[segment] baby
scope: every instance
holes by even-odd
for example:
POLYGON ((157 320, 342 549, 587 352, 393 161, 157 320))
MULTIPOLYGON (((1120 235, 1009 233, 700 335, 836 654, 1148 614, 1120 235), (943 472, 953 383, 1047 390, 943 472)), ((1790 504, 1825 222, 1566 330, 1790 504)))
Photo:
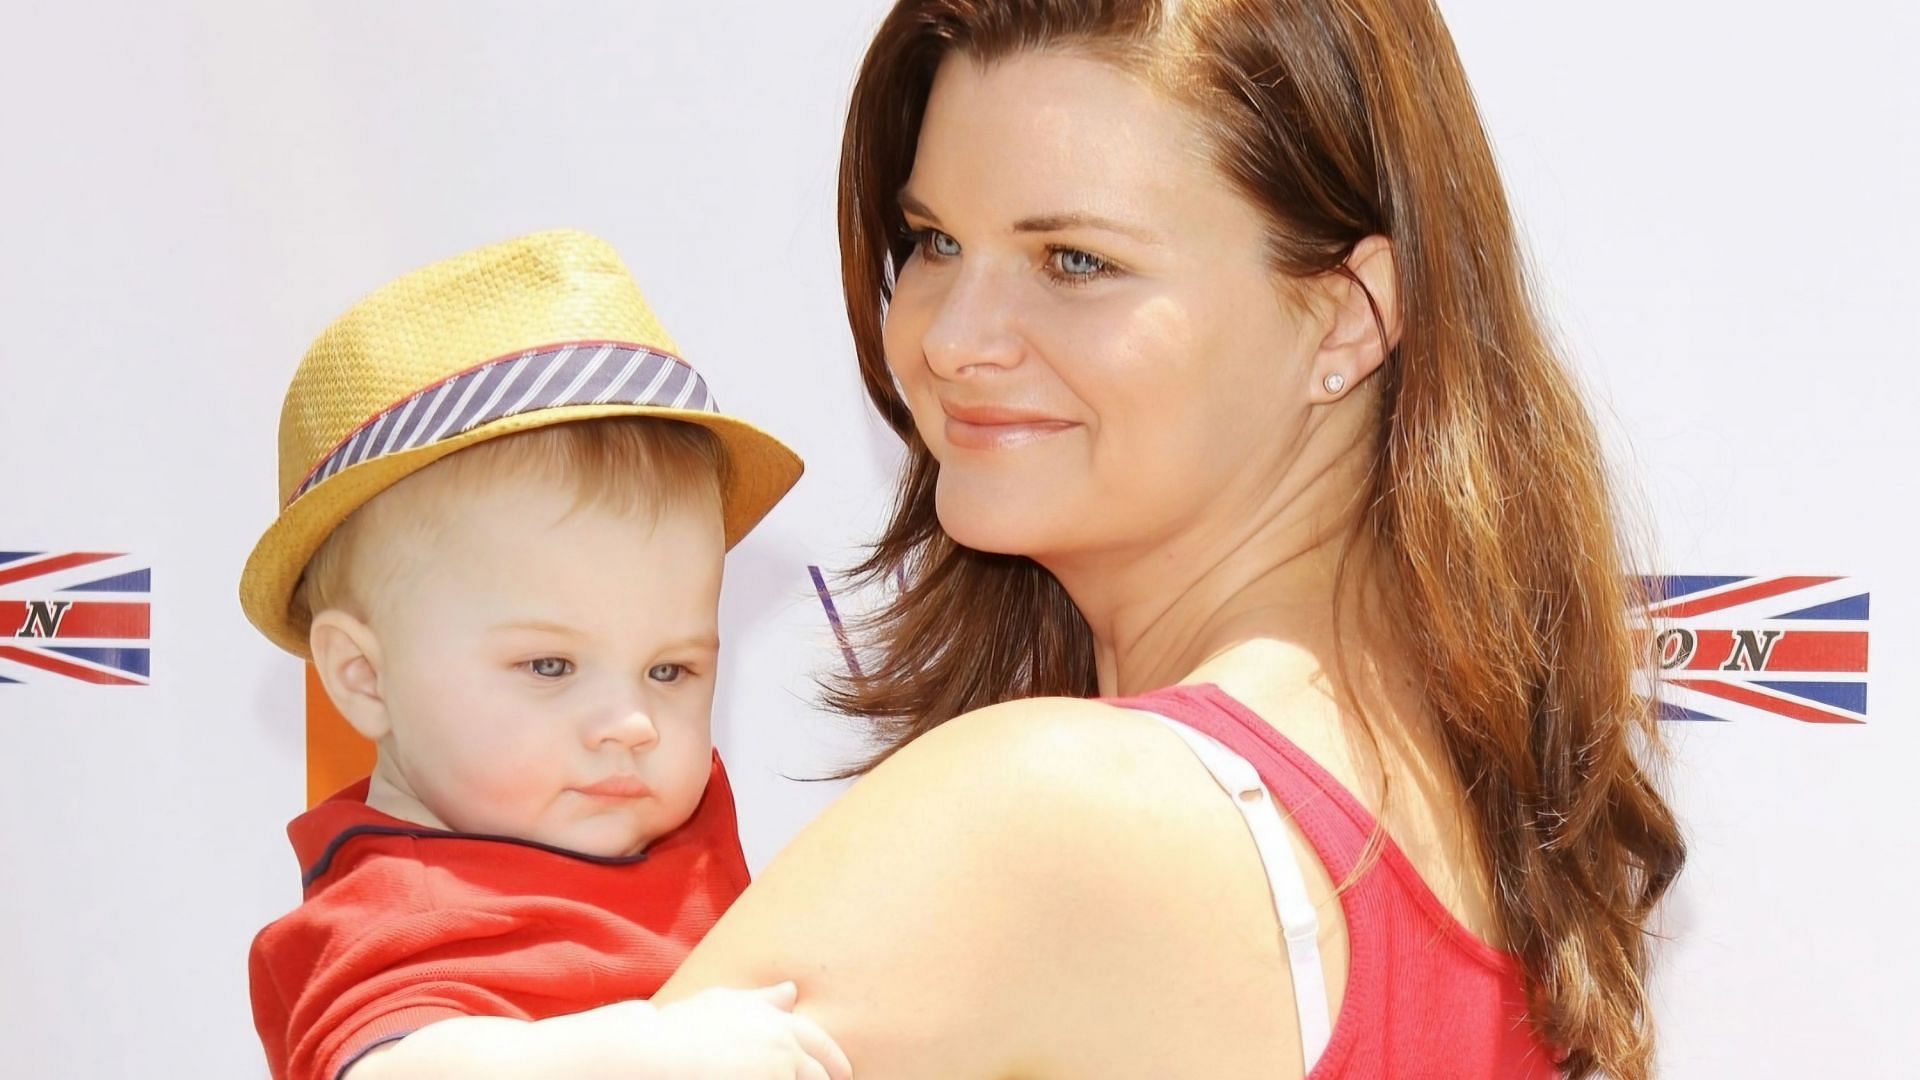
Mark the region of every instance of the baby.
POLYGON ((248 560, 241 597, 250 620, 278 645, 310 659, 338 711, 379 749, 374 774, 295 819, 288 830, 302 867, 305 902, 258 934, 249 960, 255 1021, 275 1080, 378 1080, 382 1078, 850 1076, 841 1049, 793 1009, 793 986, 710 992, 656 1011, 646 1001, 747 884, 729 785, 710 738, 723 556, 796 482, 802 465, 778 440, 717 411, 703 380, 679 358, 614 252, 585 234, 553 231, 482 249, 405 276, 362 301, 323 333, 297 371, 283 409, 280 438, 281 513, 248 560))

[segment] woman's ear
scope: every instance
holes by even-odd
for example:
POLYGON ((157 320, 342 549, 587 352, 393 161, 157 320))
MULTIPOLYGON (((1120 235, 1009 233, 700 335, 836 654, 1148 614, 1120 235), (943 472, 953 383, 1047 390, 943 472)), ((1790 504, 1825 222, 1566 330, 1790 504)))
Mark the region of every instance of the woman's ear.
POLYGON ((1400 339, 1400 329, 1396 266, 1392 243, 1383 236, 1372 234, 1358 243, 1341 269, 1325 274, 1315 283, 1324 296, 1327 327, 1314 360, 1309 398, 1318 405, 1338 400, 1379 369, 1400 339))
POLYGON ((318 676, 338 711, 359 734, 376 744, 391 731, 392 723, 381 690, 381 658, 378 640, 368 625, 342 610, 329 609, 314 615, 309 634, 310 650, 318 676))

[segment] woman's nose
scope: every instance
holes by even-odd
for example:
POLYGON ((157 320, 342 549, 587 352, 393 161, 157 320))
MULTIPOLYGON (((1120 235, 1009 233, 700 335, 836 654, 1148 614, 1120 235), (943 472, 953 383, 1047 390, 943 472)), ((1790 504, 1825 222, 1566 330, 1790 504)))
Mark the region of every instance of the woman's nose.
POLYGON ((1015 367, 1021 360, 1023 348, 1019 335, 1014 331, 1014 302, 1008 287, 990 267, 977 272, 965 270, 956 275, 951 287, 941 296, 923 334, 922 349, 931 370, 941 379, 958 380, 1015 367))

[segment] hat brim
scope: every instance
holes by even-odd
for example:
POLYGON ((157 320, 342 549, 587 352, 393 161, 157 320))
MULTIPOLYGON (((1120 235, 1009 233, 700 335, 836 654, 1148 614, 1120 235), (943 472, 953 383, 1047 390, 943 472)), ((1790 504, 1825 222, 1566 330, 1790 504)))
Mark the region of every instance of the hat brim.
POLYGON ((729 550, 766 516, 799 479, 804 469, 800 458, 773 436, 744 421, 714 413, 668 407, 611 403, 553 407, 500 418, 429 446, 393 453, 346 468, 309 490, 284 509, 255 546, 246 563, 239 588, 242 607, 250 621, 273 642, 298 657, 309 658, 307 628, 293 625, 289 610, 294 591, 309 561, 327 537, 354 511, 399 480, 459 450, 490 439, 562 423, 614 417, 653 417, 680 421, 708 429, 717 436, 727 457, 726 486, 722 493, 725 541, 729 550))

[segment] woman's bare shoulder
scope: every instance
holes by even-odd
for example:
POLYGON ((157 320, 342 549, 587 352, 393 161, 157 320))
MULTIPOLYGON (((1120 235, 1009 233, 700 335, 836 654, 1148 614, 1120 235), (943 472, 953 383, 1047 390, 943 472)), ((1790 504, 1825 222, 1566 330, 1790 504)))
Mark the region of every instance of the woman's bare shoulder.
POLYGON ((915 798, 912 788, 925 783, 949 790, 984 785, 1064 811, 1109 809, 1105 800, 1117 792, 1111 783, 1113 770, 1159 769, 1172 765, 1175 772, 1189 771, 1184 755, 1166 753, 1176 745, 1160 723, 1145 714, 1090 700, 1070 698, 1031 698, 1000 704, 957 717, 902 748, 872 775, 877 779, 890 769, 900 777, 887 777, 884 787, 900 782, 902 797, 915 798))
POLYGON ((805 1010, 844 1043, 865 1075, 984 1077, 1027 1071, 1034 1058, 1118 1065, 1130 1042, 1115 1033, 1165 1029, 1152 992, 1170 968, 1190 961, 1168 907, 1188 898, 1194 884, 1162 871, 1194 859, 1194 836, 1232 835, 1234 809, 1206 793, 1211 780, 1172 735, 1149 717, 1089 701, 1032 698, 955 718, 906 746, 856 784, 775 859, 663 991, 663 1000, 713 986, 796 979, 805 1010))

